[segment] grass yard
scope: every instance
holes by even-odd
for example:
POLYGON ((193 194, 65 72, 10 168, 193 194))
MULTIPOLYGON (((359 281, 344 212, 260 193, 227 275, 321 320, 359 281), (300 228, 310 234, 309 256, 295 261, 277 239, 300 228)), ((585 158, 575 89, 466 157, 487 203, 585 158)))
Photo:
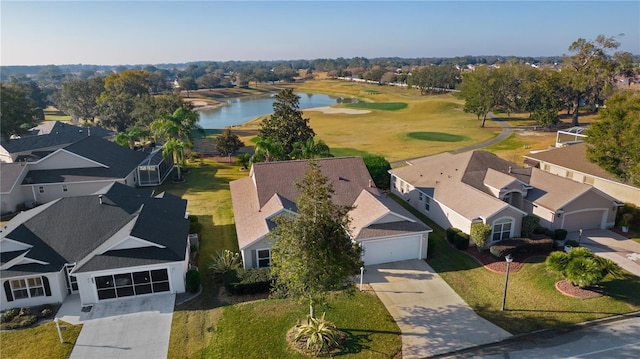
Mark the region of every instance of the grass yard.
POLYGON ((508 138, 496 144, 484 148, 482 149, 491 152, 504 159, 523 166, 524 160, 523 156, 528 154, 532 151, 539 150, 545 150, 555 145, 556 136, 556 132, 544 132, 524 130, 517 130, 508 138))
POLYGON ((59 322, 68 329, 62 332, 64 343, 60 343, 55 323, 53 321, 30 328, 3 332, 0 333, 0 358, 23 359, 46 358, 67 358, 71 352, 82 327, 81 325, 73 325, 62 322, 59 322))
POLYGON ((393 197, 402 205, 424 221, 435 230, 428 238, 435 241, 435 249, 432 258, 427 261, 439 274, 477 313, 513 334, 525 333, 541 329, 582 322, 640 310, 640 278, 627 272, 623 278, 617 279, 608 276, 602 284, 606 295, 598 298, 586 299, 577 299, 566 296, 557 291, 554 286, 561 278, 547 271, 542 257, 533 258, 519 272, 510 274, 505 312, 501 311, 505 274, 492 272, 484 268, 473 258, 463 252, 456 249, 447 242, 444 230, 398 198, 393 197))
POLYGON ((356 103, 347 104, 346 107, 350 108, 359 109, 384 110, 382 111, 396 111, 401 110, 407 108, 408 104, 403 102, 360 102, 356 103))

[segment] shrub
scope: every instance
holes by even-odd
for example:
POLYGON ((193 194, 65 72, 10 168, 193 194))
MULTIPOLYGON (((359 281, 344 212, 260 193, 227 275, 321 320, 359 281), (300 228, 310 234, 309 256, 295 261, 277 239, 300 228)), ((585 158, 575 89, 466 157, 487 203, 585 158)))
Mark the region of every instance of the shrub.
POLYGON ((578 242, 574 240, 566 240, 564 243, 565 246, 578 247, 580 246, 578 242))
POLYGON ((545 262, 549 271, 561 274, 570 282, 576 286, 585 287, 597 284, 608 274, 615 276, 620 276, 622 271, 620 267, 613 261, 597 256, 590 250, 581 246, 580 248, 575 248, 568 252, 561 252, 557 251, 548 256, 545 262))
POLYGON ((202 228, 202 224, 201 224, 197 222, 193 222, 191 223, 190 224, 189 233, 192 234, 200 234, 202 228))
POLYGON ((213 262, 209 266, 215 276, 220 277, 229 271, 237 269, 241 267, 241 263, 240 254, 232 252, 228 250, 225 250, 221 253, 217 252, 215 257, 213 257, 213 262))
POLYGON ((548 230, 547 228, 543 227, 538 225, 533 231, 533 234, 546 234, 548 230))
POLYGON ((26 327, 31 325, 35 323, 37 320, 38 319, 36 315, 25 315, 20 317, 20 320, 18 324, 18 327, 26 327))
POLYGON ((53 314, 52 309, 48 308, 45 308, 40 311, 40 316, 43 318, 49 318, 53 314))
POLYGON ((540 217, 531 214, 524 217, 523 216, 522 225, 522 234, 524 237, 528 237, 535 232, 536 229, 539 228, 540 217))
POLYGON ((469 235, 463 232, 457 232, 454 238, 454 247, 460 250, 465 250, 468 248, 469 244, 469 235))
POLYGON ((2 323, 6 323, 12 321, 15 317, 19 315, 20 311, 18 308, 14 308, 6 311, 0 316, 0 322, 2 323))
POLYGON ((186 287, 187 291, 193 293, 197 292, 200 286, 201 282, 201 277, 199 271, 198 271, 194 269, 190 269, 186 274, 186 287))
POLYGON ((556 240, 561 241, 565 240, 565 239, 567 235, 567 230, 563 229, 556 229, 552 238, 553 238, 556 240))
POLYGON ((339 339, 340 335, 340 331, 336 328, 335 324, 324 319, 324 313, 322 318, 309 318, 308 324, 300 325, 297 329, 294 340, 298 342, 302 340, 306 341, 306 349, 311 352, 316 356, 324 351, 328 353, 333 349, 340 346, 339 339))
POLYGON ((622 226, 629 226, 632 222, 633 218, 633 214, 631 213, 626 213, 624 214, 623 214, 620 222, 622 226))
POLYGON ((490 247, 490 253, 498 258, 503 258, 507 255, 514 254, 519 251, 526 250, 528 245, 527 240, 523 239, 517 239, 512 239, 504 240, 490 247))
POLYGON ((451 227, 446 230, 446 235, 447 239, 450 243, 454 243, 454 240, 455 234, 461 232, 461 230, 457 228, 451 227))
POLYGON ((473 223, 471 226, 471 233, 470 238, 476 245, 479 252, 486 246, 488 239, 491 234, 492 230, 492 226, 490 224, 480 223, 473 223))
POLYGON ((189 215, 188 217, 190 224, 195 223, 199 223, 199 220, 197 216, 193 215, 189 215))
POLYGON ((554 238, 555 234, 555 231, 553 230, 547 229, 544 234, 546 235, 550 238, 554 238))
POLYGON ((252 294, 269 292, 271 287, 271 277, 269 268, 249 268, 247 269, 241 268, 234 270, 230 270, 223 275, 223 282, 226 289, 230 293, 238 295, 243 294, 252 294))
POLYGON ((528 249, 532 250, 533 251, 539 251, 550 252, 553 250, 554 244, 554 240, 550 238, 544 238, 542 239, 528 240, 528 249))

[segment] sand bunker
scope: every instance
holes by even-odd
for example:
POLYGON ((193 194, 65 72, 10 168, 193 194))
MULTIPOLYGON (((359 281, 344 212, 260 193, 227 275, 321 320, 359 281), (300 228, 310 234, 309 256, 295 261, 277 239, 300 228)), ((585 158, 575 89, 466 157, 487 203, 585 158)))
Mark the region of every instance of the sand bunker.
POLYGON ((325 114, 364 114, 372 112, 368 110, 362 110, 346 108, 336 108, 328 106, 324 106, 326 107, 319 107, 313 108, 303 109, 303 111, 319 111, 324 113, 325 114))

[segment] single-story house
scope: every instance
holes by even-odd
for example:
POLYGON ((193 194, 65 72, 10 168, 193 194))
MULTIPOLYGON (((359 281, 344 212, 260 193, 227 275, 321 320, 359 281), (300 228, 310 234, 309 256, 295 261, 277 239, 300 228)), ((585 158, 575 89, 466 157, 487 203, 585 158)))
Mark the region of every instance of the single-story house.
MULTIPOLYGON (((328 178, 334 189, 332 200, 337 205, 355 207, 350 211, 352 239, 363 245, 363 262, 368 265, 411 259, 424 259, 427 255, 428 235, 432 230, 397 203, 374 186, 370 175, 361 157, 341 157, 316 160, 323 176, 328 178)), ((300 194, 295 184, 302 180, 308 169, 308 160, 253 163, 248 177, 230 182, 230 184, 238 243, 245 268, 270 266, 272 240, 268 233, 275 228, 274 217, 284 213, 295 214, 297 210, 295 202, 300 194)))
POLYGON ((611 174, 601 168, 596 164, 587 160, 586 153, 586 143, 582 142, 544 151, 525 155, 525 163, 529 165, 540 169, 546 172, 578 182, 588 184, 613 197, 622 202, 631 203, 640 207, 640 188, 634 186, 630 183, 626 183, 621 181, 611 174))
POLYGON ((36 204, 46 203, 61 197, 87 195, 95 192, 109 184, 117 182, 134 187, 143 184, 159 185, 168 176, 173 168, 173 161, 169 158, 165 159, 160 149, 150 152, 132 150, 97 136, 85 136, 71 144, 47 154, 42 158, 32 161, 0 164, 2 182, 0 190, 1 213, 15 212, 19 207, 33 208, 36 204), (153 166, 162 167, 162 172, 155 171, 152 179, 147 168, 153 166))
POLYGON ((0 162, 8 163, 17 162, 32 161, 37 160, 56 150, 69 145, 91 135, 107 139, 113 137, 114 132, 100 127, 80 127, 68 123, 57 121, 45 121, 40 125, 30 129, 28 134, 19 137, 7 139, 0 137, 0 162))
POLYGON ((486 151, 473 151, 459 154, 445 153, 409 161, 406 166, 391 170, 391 190, 444 228, 455 227, 469 234, 472 222, 480 222, 492 225, 491 242, 521 235, 522 218, 528 214, 538 215, 542 226, 552 229, 562 228, 571 231, 580 229, 607 228, 614 225, 617 208, 615 199, 593 187, 556 176, 534 168, 521 168, 486 151))
POLYGON ((169 194, 153 195, 152 190, 139 190, 114 182, 99 193, 87 196, 69 197, 58 199, 19 214, 2 227, 0 235, 0 275, 2 284, 0 288, 0 310, 62 302, 66 296, 72 293, 78 293, 83 306, 106 300, 115 300, 119 298, 160 293, 179 293, 185 291, 185 277, 189 262, 189 249, 188 243, 189 223, 186 212, 187 201, 169 194))

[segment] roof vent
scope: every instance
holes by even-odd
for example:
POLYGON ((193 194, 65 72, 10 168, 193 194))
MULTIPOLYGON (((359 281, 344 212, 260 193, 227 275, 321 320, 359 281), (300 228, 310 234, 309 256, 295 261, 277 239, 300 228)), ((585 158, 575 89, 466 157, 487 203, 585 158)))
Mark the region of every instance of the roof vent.
POLYGON ((98 194, 99 202, 102 206, 103 202, 103 196, 101 193, 99 196, 98 194))

